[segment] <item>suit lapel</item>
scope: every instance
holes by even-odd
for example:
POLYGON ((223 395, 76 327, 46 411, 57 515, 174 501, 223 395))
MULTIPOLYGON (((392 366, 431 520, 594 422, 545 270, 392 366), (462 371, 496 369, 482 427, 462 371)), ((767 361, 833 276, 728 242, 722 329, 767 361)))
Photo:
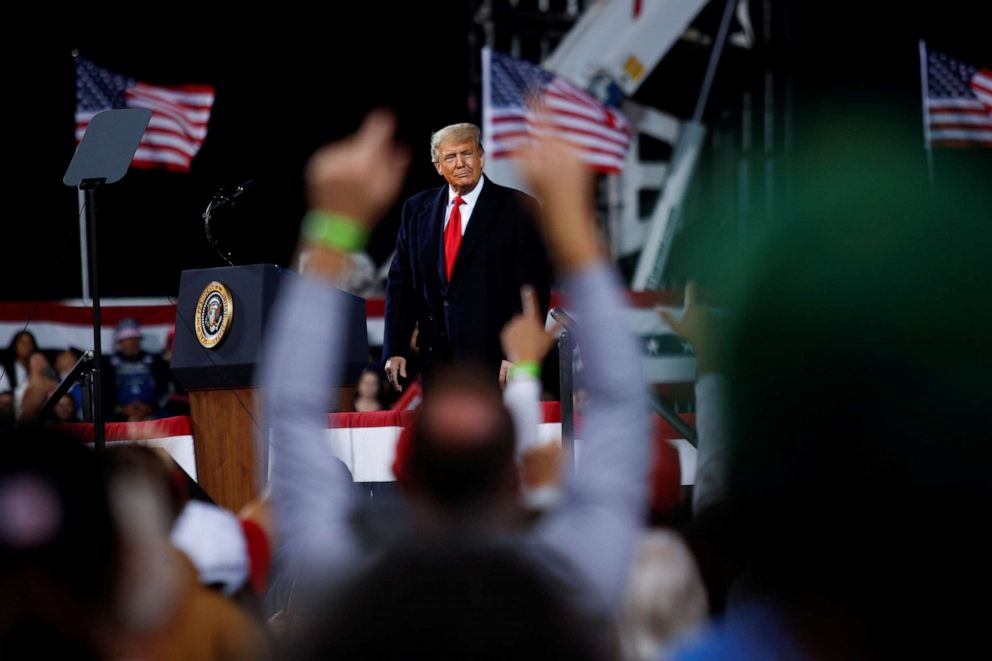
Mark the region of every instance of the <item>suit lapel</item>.
POLYGON ((451 279, 457 278, 458 273, 465 268, 464 263, 468 261, 490 225, 495 221, 499 204, 498 196, 493 183, 487 178, 474 208, 458 251, 451 279))

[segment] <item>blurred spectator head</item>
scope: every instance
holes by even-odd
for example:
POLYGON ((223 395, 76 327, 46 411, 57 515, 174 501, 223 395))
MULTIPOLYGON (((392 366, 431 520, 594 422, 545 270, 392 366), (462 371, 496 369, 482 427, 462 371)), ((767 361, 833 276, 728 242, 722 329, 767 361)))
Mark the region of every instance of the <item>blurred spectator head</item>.
POLYGON ((71 394, 65 393, 55 405, 52 411, 55 421, 60 423, 79 422, 76 412, 76 403, 71 394))
POLYGON ((143 335, 139 324, 135 318, 125 318, 118 323, 115 330, 114 337, 118 352, 127 357, 136 357, 141 351, 141 342, 143 335))
POLYGON ((109 472, 112 477, 122 476, 135 479, 146 485, 155 493, 156 499, 162 506, 163 519, 165 526, 164 531, 168 532, 185 505, 185 496, 181 482, 171 470, 171 460, 162 455, 162 451, 140 445, 130 444, 110 446, 104 453, 104 458, 109 468, 109 472))
POLYGON ((105 645, 112 614, 119 557, 118 537, 113 523, 103 469, 97 455, 77 441, 66 438, 51 428, 24 426, 5 432, 2 444, 4 450, 0 462, 0 594, 0 658, 105 658, 105 645))
POLYGON ((127 403, 120 406, 121 415, 125 421, 132 422, 139 422, 151 419, 154 413, 152 405, 144 401, 136 400, 127 403))
POLYGON ((16 362, 26 365, 30 356, 39 350, 35 337, 30 331, 22 330, 14 335, 8 347, 10 354, 16 362))
POLYGON ((377 398, 380 396, 382 385, 378 369, 366 368, 361 374, 359 378, 356 390, 356 396, 364 398, 377 398))
POLYGON ((514 432, 511 418, 503 403, 496 380, 479 371, 460 367, 438 373, 432 380, 421 410, 415 422, 410 441, 410 450, 402 470, 401 483, 411 494, 449 513, 479 514, 483 510, 498 512, 516 497, 517 475, 514 460, 514 432))
POLYGON ((889 124, 849 122, 839 133, 834 116, 823 133, 809 135, 810 152, 795 155, 793 198, 783 217, 772 219, 770 235, 758 243, 742 277, 728 347, 732 438, 728 491, 751 577, 789 612, 807 614, 791 623, 814 650, 828 656, 891 655, 936 648, 963 631, 981 631, 978 618, 989 593, 992 538, 983 524, 992 495, 992 446, 987 442, 992 416, 989 284, 992 280, 992 261, 988 256, 991 209, 987 173, 944 165, 944 176, 929 189, 918 144, 904 146, 889 124), (855 641, 863 648, 830 648, 842 641, 855 641))
MULTIPOLYGON (((194 499, 187 502, 173 527, 170 537, 172 543, 190 559, 196 568, 201 583, 229 595, 237 593, 251 580, 261 584, 260 577, 255 576, 255 558, 251 553, 259 551, 249 540, 250 525, 246 526, 234 513, 210 503, 194 499)), ((258 541, 267 542, 262 531, 263 539, 258 541)))
POLYGON ((54 366, 60 378, 64 378, 71 370, 82 355, 78 350, 72 348, 68 348, 56 354, 54 366))
POLYGON ((628 577, 627 586, 620 612, 620 632, 624 660, 655 661, 666 658, 676 644, 693 631, 705 625, 709 613, 705 587, 690 550, 677 532, 666 528, 646 531, 639 540, 634 564, 628 577))
POLYGON ((306 629, 294 658, 377 659, 418 658, 504 659, 533 657, 571 659, 605 658, 602 641, 591 638, 590 628, 572 611, 562 596, 566 592, 507 547, 472 546, 461 542, 437 547, 423 547, 415 545, 385 555, 343 595, 337 595, 328 609, 306 629))
POLYGON ((357 411, 368 412, 384 410, 381 371, 375 367, 370 366, 363 370, 359 377, 354 396, 353 409, 357 411))

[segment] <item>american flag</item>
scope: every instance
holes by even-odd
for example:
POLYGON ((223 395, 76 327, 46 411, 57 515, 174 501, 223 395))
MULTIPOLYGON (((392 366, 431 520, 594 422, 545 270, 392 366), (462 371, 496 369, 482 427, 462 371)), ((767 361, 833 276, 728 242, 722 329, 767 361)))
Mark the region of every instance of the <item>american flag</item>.
POLYGON ((147 108, 153 113, 132 163, 133 167, 163 167, 180 172, 188 172, 192 159, 198 152, 206 136, 209 118, 215 95, 212 87, 205 85, 187 85, 172 87, 154 86, 99 67, 79 56, 75 59, 77 100, 76 119, 76 142, 80 142, 91 119, 102 110, 126 108, 147 108))
POLYGON ((978 67, 958 60, 938 51, 927 51, 926 45, 921 43, 921 56, 926 73, 925 81, 924 118, 928 145, 951 146, 977 146, 992 147, 992 70, 978 67))
POLYGON ((495 52, 489 52, 488 82, 484 97, 484 114, 488 116, 490 158, 511 157, 516 150, 528 143, 531 135, 542 130, 540 123, 550 121, 559 135, 578 149, 584 162, 603 172, 616 173, 622 171, 631 136, 630 122, 618 111, 608 107, 574 84, 538 66, 495 52))

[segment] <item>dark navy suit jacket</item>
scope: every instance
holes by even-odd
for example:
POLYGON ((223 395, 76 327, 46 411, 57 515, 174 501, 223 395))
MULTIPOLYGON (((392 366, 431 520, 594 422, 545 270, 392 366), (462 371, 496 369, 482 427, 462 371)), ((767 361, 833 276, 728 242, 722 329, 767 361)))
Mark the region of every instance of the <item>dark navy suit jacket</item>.
POLYGON ((524 283, 536 287, 543 314, 547 312, 550 296, 550 269, 546 249, 533 219, 539 210, 536 200, 522 192, 496 184, 487 178, 477 200, 460 245, 450 283, 445 275, 443 243, 443 216, 448 200, 448 185, 418 193, 407 200, 403 207, 396 252, 387 281, 383 358, 400 355, 411 358, 410 340, 415 324, 419 323, 418 344, 420 362, 426 370, 448 360, 475 361, 496 374, 503 356, 499 340, 500 329, 521 309, 519 289, 524 283))

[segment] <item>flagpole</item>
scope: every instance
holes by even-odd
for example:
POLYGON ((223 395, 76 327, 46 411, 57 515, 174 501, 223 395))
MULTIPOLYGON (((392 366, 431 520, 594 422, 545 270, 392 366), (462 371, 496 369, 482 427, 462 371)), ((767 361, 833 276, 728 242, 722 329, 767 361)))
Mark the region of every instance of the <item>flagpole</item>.
MULTIPOLYGON (((77 216, 79 227, 80 260, 81 272, 81 295, 84 306, 87 304, 90 298, 90 290, 88 260, 87 237, 87 231, 84 211, 86 202, 84 194, 82 190, 77 190, 77 216)), ((79 55, 79 50, 74 48, 71 52, 74 64, 79 55)), ((80 141, 76 140, 77 145, 80 141)))
POLYGON ((924 39, 920 39, 919 44, 923 114, 923 123, 928 176, 929 184, 932 190, 934 183, 934 174, 932 150, 932 143, 930 130, 928 101, 929 93, 928 82, 927 53, 926 44, 924 39))
POLYGON ((487 45, 481 49, 481 74, 482 96, 482 109, 481 113, 482 125, 482 134, 484 150, 489 152, 492 145, 491 140, 491 133, 492 129, 491 122, 491 93, 489 88, 491 73, 491 48, 487 41, 487 45))
POLYGON ((737 3, 736 0, 727 0, 717 35, 709 60, 704 79, 693 115, 693 122, 701 123, 717 68, 737 3))

